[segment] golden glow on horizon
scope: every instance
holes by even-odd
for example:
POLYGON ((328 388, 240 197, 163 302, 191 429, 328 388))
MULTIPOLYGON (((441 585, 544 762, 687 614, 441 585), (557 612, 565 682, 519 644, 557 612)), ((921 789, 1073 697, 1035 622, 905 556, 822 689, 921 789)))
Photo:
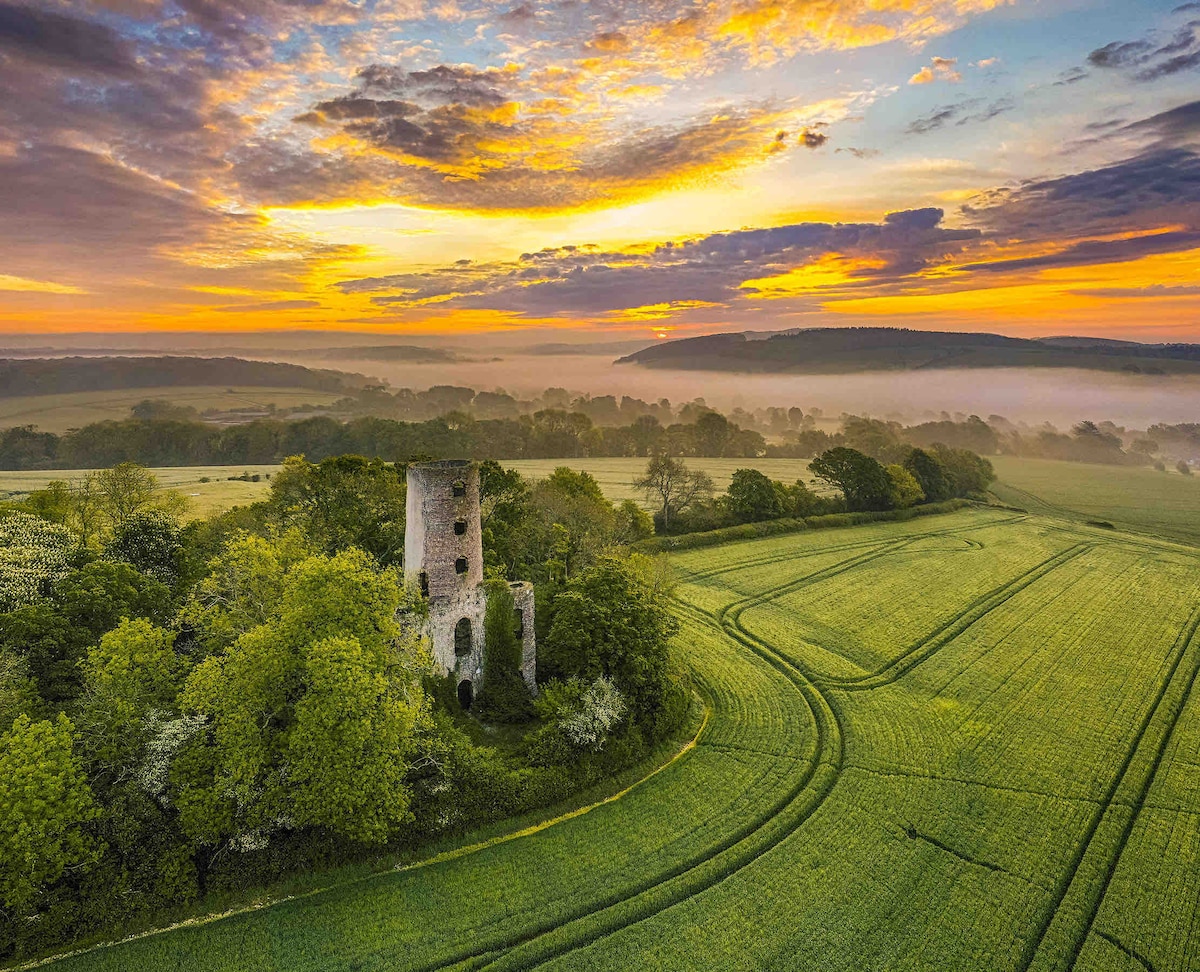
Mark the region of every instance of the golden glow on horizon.
MULTIPOLYGON (((1116 171, 1162 145, 1197 159, 1195 134, 1135 128, 1183 105, 1173 88, 1135 83, 1115 69, 1067 91, 1057 80, 1088 53, 1044 35, 1032 0, 718 0, 681 6, 617 3, 610 26, 548 6, 534 17, 504 16, 491 0, 461 0, 433 5, 385 0, 356 12, 325 3, 257 5, 250 47, 238 49, 239 20, 222 38, 183 7, 167 20, 140 2, 112 20, 149 80, 121 82, 163 111, 130 118, 101 105, 103 84, 65 64, 30 72, 30 111, 73 89, 67 132, 54 114, 0 140, 0 187, 22 178, 41 191, 6 195, 8 259, 0 276, 0 331, 345 329, 397 333, 549 328, 671 335, 849 322, 853 316, 931 326, 1124 328, 1128 334, 1200 325, 1200 251, 1131 257, 1194 242, 1200 211, 1170 172, 1116 171), (1089 101, 1101 80, 1119 87, 1122 122, 1112 121, 1117 99, 1089 101), (1045 188, 1076 177, 1070 193, 1045 188), (38 165, 62 167, 40 183, 38 165)), ((1165 14, 1144 26, 1150 37, 1172 25, 1165 14)))

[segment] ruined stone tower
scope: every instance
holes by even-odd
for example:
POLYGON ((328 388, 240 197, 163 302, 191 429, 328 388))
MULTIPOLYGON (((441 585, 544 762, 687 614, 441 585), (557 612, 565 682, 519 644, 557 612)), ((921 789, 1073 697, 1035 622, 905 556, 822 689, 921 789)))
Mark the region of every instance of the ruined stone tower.
MULTIPOLYGON (((406 574, 418 583, 428 598, 427 634, 431 640, 435 662, 441 672, 455 677, 460 704, 469 708, 483 673, 485 594, 483 575, 479 467, 469 460, 444 460, 410 465, 407 471, 406 525, 404 562, 406 574)), ((512 583, 516 628, 523 647, 521 673, 532 691, 535 687, 534 597, 531 583, 512 583)))

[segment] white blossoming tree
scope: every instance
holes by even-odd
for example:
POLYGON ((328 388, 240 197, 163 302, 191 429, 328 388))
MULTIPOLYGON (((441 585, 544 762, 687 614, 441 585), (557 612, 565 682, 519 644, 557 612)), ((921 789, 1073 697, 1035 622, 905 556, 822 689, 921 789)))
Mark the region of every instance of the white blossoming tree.
POLYGON ((12 512, 0 518, 0 612, 7 612, 40 599, 54 582, 69 572, 71 555, 77 547, 76 538, 67 528, 26 513, 12 512))
POLYGON ((554 681, 546 686, 535 704, 538 711, 554 732, 574 750, 599 752, 612 731, 620 722, 628 707, 621 693, 608 676, 599 676, 590 683, 578 677, 572 677, 563 682, 554 681))

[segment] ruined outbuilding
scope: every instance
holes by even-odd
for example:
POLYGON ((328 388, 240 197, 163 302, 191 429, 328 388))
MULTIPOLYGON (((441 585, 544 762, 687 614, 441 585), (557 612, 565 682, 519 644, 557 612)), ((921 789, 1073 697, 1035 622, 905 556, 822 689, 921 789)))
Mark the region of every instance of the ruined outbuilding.
MULTIPOLYGON (((483 581, 483 564, 479 467, 469 460, 444 460, 410 465, 407 471, 406 525, 404 560, 406 575, 419 586, 428 599, 426 632, 432 644, 434 660, 441 674, 454 676, 460 704, 469 708, 483 673, 484 624, 487 596, 483 581)), ((535 687, 536 659, 533 588, 530 583, 516 582, 509 584, 515 605, 515 625, 522 644, 521 674, 532 691, 535 687)))

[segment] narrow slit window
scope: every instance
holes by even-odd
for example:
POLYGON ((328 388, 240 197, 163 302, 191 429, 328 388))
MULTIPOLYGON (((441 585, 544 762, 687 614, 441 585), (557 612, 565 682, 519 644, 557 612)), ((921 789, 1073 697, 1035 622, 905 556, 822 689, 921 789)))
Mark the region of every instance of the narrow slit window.
POLYGON ((518 608, 514 610, 514 630, 515 636, 519 639, 523 639, 525 631, 524 626, 524 612, 518 608))
POLYGON ((421 571, 419 574, 419 582, 421 594, 427 597, 429 594, 429 579, 426 571, 421 571))

